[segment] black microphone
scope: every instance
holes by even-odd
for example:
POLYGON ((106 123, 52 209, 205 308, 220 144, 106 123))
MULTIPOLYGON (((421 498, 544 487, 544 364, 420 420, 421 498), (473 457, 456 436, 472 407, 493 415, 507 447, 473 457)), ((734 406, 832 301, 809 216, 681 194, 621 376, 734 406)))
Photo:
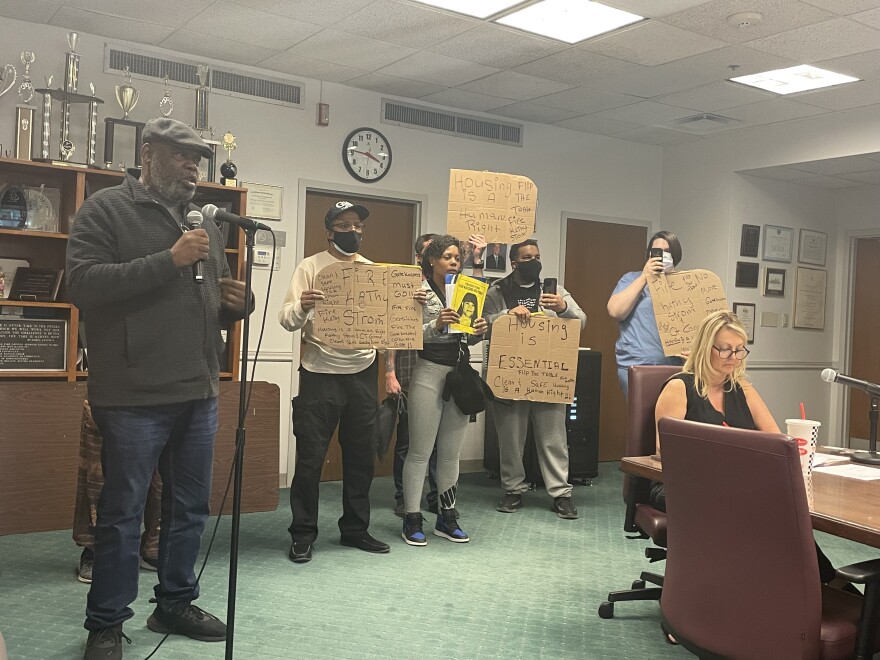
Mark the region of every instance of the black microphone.
POLYGON ((841 374, 828 367, 821 372, 821 378, 826 382, 832 383, 836 382, 847 386, 862 390, 874 397, 880 397, 880 385, 841 374))
POLYGON ((240 227, 247 231, 266 230, 272 231, 270 227, 264 224, 248 218, 239 216, 230 212, 220 209, 213 204, 207 204, 200 209, 202 213, 206 218, 216 221, 229 223, 240 227))
MULTIPOLYGON (((190 210, 187 215, 186 220, 188 228, 192 230, 201 228, 204 218, 201 212, 197 210, 190 210)), ((193 266, 194 276, 195 281, 199 283, 204 283, 203 263, 202 260, 197 260, 193 266)))

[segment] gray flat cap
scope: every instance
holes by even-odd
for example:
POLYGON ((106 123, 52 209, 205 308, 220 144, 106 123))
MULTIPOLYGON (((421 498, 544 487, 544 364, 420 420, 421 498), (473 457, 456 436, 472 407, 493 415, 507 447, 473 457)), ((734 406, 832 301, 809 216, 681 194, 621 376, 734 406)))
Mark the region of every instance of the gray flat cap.
POLYGON ((205 158, 209 158, 213 155, 213 151, 194 129, 180 121, 169 118, 160 117, 149 120, 143 130, 142 137, 143 143, 162 142, 172 144, 195 151, 205 158))

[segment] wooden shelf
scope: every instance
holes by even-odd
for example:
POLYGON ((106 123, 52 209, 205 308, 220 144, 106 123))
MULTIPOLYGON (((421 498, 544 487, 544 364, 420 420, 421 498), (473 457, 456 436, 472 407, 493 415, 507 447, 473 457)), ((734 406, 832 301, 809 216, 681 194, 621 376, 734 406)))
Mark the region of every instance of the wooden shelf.
POLYGON ((70 309, 74 307, 71 303, 61 302, 51 302, 29 301, 19 301, 7 299, 0 299, 0 306, 13 306, 30 307, 57 308, 70 309))
POLYGON ((65 233, 55 232, 49 232, 21 229, 16 229, 0 228, 0 235, 13 236, 25 239, 33 239, 37 238, 48 239, 57 239, 68 240, 69 235, 65 233))

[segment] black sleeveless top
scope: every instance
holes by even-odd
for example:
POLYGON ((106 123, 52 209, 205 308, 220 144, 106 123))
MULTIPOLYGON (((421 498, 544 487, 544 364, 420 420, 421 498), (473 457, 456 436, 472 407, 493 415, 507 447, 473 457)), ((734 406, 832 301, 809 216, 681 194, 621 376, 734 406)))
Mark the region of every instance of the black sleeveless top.
POLYGON ((684 382, 687 396, 687 407, 685 418, 687 420, 718 425, 726 425, 737 428, 753 430, 757 429, 747 402, 743 389, 736 384, 730 392, 725 391, 723 396, 724 406, 724 414, 715 409, 708 399, 701 396, 696 389, 694 375, 687 373, 681 373, 670 378, 668 382, 678 379, 684 382))

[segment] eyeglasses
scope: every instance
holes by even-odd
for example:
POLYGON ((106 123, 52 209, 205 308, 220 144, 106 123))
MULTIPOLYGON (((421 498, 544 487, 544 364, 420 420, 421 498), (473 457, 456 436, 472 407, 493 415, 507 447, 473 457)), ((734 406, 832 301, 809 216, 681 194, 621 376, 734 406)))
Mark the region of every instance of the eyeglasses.
POLYGON ((364 230, 365 225, 362 223, 333 223, 332 228, 341 232, 349 232, 354 231, 360 233, 364 230))
POLYGON ((713 348, 718 352, 720 359, 728 359, 733 356, 738 360, 744 360, 751 352, 745 348, 735 349, 722 349, 713 345, 713 348))

